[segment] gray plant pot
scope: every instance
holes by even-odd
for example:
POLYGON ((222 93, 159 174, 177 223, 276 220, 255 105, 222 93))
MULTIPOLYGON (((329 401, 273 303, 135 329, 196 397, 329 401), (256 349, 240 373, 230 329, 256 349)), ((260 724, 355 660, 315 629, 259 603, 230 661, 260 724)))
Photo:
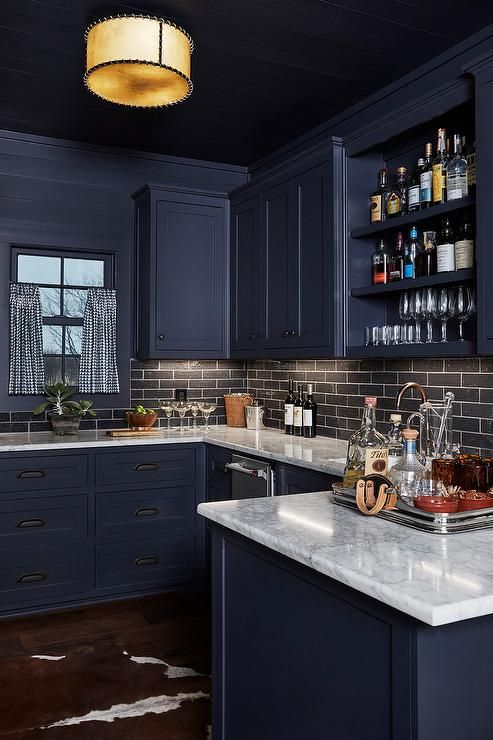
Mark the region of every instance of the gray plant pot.
POLYGON ((78 414, 58 414, 53 412, 49 414, 54 433, 58 435, 76 435, 79 430, 81 420, 81 416, 78 414))

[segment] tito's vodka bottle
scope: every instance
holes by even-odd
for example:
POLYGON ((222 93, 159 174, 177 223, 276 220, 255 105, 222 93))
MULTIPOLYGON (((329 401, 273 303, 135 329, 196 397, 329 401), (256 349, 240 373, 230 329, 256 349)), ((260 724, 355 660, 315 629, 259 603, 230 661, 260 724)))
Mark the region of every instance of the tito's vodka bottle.
POLYGON ((376 430, 375 413, 377 401, 376 397, 366 397, 361 428, 351 436, 349 440, 346 465, 343 482, 344 487, 349 488, 354 487, 358 479, 366 475, 375 474, 385 475, 387 470, 388 447, 387 449, 387 438, 376 430))

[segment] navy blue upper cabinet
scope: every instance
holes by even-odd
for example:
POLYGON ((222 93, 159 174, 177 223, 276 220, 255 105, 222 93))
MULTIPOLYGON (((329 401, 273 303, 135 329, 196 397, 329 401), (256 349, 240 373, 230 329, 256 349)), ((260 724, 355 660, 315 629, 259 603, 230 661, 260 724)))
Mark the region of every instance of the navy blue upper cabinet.
POLYGON ((138 308, 137 343, 138 356, 143 359, 162 358, 225 358, 228 352, 227 333, 228 308, 227 303, 228 269, 227 241, 228 201, 224 197, 198 192, 149 186, 135 194, 136 209, 137 303, 138 308))

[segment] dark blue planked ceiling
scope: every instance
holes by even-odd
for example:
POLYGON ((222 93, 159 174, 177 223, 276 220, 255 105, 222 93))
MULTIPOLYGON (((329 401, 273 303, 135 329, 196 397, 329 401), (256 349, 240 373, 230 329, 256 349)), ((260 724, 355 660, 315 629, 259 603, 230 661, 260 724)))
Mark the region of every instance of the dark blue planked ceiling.
POLYGON ((288 141, 353 104, 492 22, 493 3, 488 0, 432 2, 423 0, 148 0, 138 4, 82 0, 1 0, 0 15, 0 128, 108 145, 246 165, 280 147, 288 141), (83 34, 86 25, 97 17, 125 12, 149 12, 167 17, 188 28, 197 47, 192 60, 193 95, 187 102, 165 110, 132 110, 111 105, 89 94, 83 86, 84 47, 83 34))

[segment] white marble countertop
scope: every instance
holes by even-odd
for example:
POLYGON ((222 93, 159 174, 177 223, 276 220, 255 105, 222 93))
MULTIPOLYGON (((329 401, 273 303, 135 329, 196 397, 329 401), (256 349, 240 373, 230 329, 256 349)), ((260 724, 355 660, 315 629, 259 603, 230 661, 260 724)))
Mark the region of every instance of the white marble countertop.
POLYGON ((206 432, 190 433, 180 434, 176 431, 167 432, 163 430, 162 436, 146 438, 114 438, 107 436, 105 432, 83 431, 72 437, 61 437, 50 432, 0 434, 0 452, 30 452, 38 450, 77 449, 88 447, 110 447, 180 443, 198 443, 202 442, 222 446, 233 450, 299 466, 339 476, 343 473, 348 442, 327 437, 319 437, 312 439, 298 438, 286 435, 278 430, 267 430, 257 431, 219 425, 206 432))
POLYGON ((493 613, 493 530, 480 530, 469 533, 442 536, 418 532, 375 517, 367 517, 332 503, 330 494, 323 492, 256 499, 200 504, 198 510, 200 514, 265 546, 432 626, 436 626, 493 613))

